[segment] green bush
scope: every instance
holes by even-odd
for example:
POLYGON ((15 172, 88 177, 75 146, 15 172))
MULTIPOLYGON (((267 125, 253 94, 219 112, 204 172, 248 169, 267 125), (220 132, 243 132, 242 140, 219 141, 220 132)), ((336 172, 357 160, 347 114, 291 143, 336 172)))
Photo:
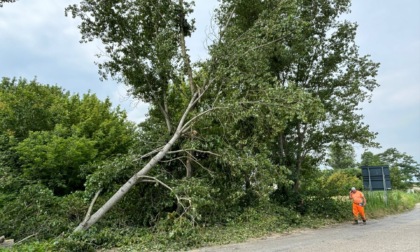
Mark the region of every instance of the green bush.
POLYGON ((305 201, 305 205, 307 214, 314 217, 321 218, 338 220, 342 220, 348 218, 349 214, 349 201, 340 199, 341 198, 324 197, 307 197, 305 201))
POLYGON ((66 224, 62 217, 56 215, 59 208, 59 200, 53 195, 52 191, 48 189, 44 186, 39 184, 25 186, 18 194, 16 198, 12 200, 1 209, 0 222, 2 224, 0 232, 1 233, 18 240, 28 236, 36 234, 37 238, 49 238, 59 234, 66 230, 66 224))
POLYGON ((0 209, 0 233, 15 240, 19 240, 32 235, 37 239, 43 240, 55 237, 68 230, 83 219, 86 209, 85 204, 81 197, 82 193, 77 193, 63 197, 54 196, 51 190, 40 184, 24 186, 14 197, 9 197, 9 201, 0 209))
POLYGON ((323 185, 324 189, 330 191, 331 195, 342 195, 349 192, 351 187, 362 188, 362 181, 358 178, 356 172, 359 170, 353 169, 343 169, 345 170, 340 170, 334 171, 331 175, 327 177, 323 185))
POLYGON ((349 213, 349 201, 340 197, 334 196, 338 193, 343 191, 347 193, 347 189, 339 190, 330 190, 322 185, 320 185, 321 181, 318 181, 318 186, 312 185, 298 193, 293 190, 293 188, 284 186, 280 187, 270 195, 271 202, 290 209, 304 216, 309 216, 322 219, 325 218, 327 219, 342 220, 348 217, 349 213))

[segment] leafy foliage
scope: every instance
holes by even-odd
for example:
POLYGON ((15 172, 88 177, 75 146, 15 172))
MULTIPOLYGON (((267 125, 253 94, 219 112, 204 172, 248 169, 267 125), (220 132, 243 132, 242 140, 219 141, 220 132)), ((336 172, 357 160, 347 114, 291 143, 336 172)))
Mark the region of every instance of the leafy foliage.
POLYGON ((0 87, 1 108, 0 112, 1 154, 0 158, 2 175, 1 179, 9 178, 5 185, 17 180, 45 184, 58 195, 64 195, 76 190, 83 189, 86 176, 91 173, 95 168, 89 165, 93 162, 106 159, 114 155, 127 153, 135 141, 136 136, 133 124, 127 121, 125 113, 118 109, 112 110, 110 101, 101 102, 95 95, 87 94, 80 98, 78 94, 72 96, 56 86, 41 85, 35 81, 28 82, 23 79, 13 79, 3 78, 0 87))
POLYGON ((77 190, 83 190, 87 177, 97 169, 96 164, 119 155, 126 154, 136 141, 136 134, 134 125, 126 120, 125 112, 118 109, 113 110, 110 101, 101 102, 95 95, 87 94, 80 98, 78 94, 72 96, 56 86, 41 85, 35 81, 31 81, 3 78, 0 87, 0 191, 1 233, 16 239, 31 235, 41 239, 50 238, 68 230, 71 225, 82 220, 87 207, 83 195, 77 190))
POLYGON ((362 188, 362 184, 360 170, 356 169, 347 169, 345 170, 340 170, 333 173, 327 178, 325 185, 327 189, 333 193, 333 195, 342 195, 351 190, 349 189, 353 187, 360 188, 362 188), (357 175, 354 173, 358 173, 357 175))
POLYGON ((71 220, 83 211, 83 201, 79 198, 72 197, 68 198, 61 198, 54 196, 51 190, 40 184, 28 185, 22 188, 11 198, 6 201, 0 201, 1 211, 0 217, 1 227, 0 232, 8 237, 12 237, 19 240, 31 235, 35 235, 39 239, 43 239, 55 237, 63 232, 67 231, 71 224, 71 220))
POLYGON ((356 165, 355 156, 355 152, 353 146, 349 144, 341 143, 332 143, 330 147, 329 159, 327 160, 329 165, 334 169, 339 169, 354 168, 356 165))
POLYGON ((276 162, 289 168, 292 173, 289 177, 295 184, 295 191, 299 191, 305 169, 313 169, 322 160, 329 144, 335 142, 357 142, 368 146, 373 144, 374 135, 362 121, 362 117, 358 112, 358 104, 369 99, 370 94, 377 85, 374 79, 378 66, 366 56, 360 56, 355 41, 356 25, 338 18, 342 14, 349 11, 350 1, 235 1, 225 0, 222 4, 218 17, 219 25, 228 27, 226 32, 228 39, 215 46, 212 52, 214 56, 226 58, 226 69, 220 74, 224 83, 231 83, 223 88, 224 93, 230 88, 239 93, 238 97, 244 97, 255 92, 270 88, 299 90, 311 99, 306 103, 300 103, 300 111, 319 111, 311 116, 290 113, 291 117, 281 115, 286 124, 272 139, 272 148, 276 154, 276 162))
POLYGON ((0 132, 9 132, 20 141, 27 137, 30 131, 46 131, 53 130, 57 123, 65 121, 67 114, 63 105, 69 96, 69 93, 64 93, 62 89, 56 86, 49 86, 41 85, 34 80, 29 82, 23 79, 16 80, 16 79, 3 78, 0 87, 0 95, 1 99, 0 106, 0 132))
POLYGON ((39 181, 43 183, 60 195, 66 194, 73 190, 83 189, 83 184, 84 180, 82 176, 90 172, 81 170, 82 165, 91 162, 97 156, 97 150, 94 148, 95 142, 83 137, 69 136, 61 135, 63 128, 58 124, 54 131, 35 132, 31 132, 28 138, 19 143, 16 147, 16 151, 22 166, 24 177, 29 180, 39 181))
POLYGON ((190 36, 194 29, 194 22, 187 20, 187 16, 191 11, 191 3, 182 1, 178 3, 168 0, 150 1, 146 0, 134 1, 91 1, 83 1, 78 5, 74 4, 66 8, 66 13, 81 19, 80 31, 82 35, 82 42, 89 42, 95 39, 100 39, 104 45, 106 54, 103 61, 97 64, 102 78, 112 77, 119 81, 127 84, 130 88, 129 92, 138 98, 159 108, 164 115, 170 132, 174 120, 170 118, 172 114, 168 107, 168 97, 169 89, 175 85, 180 85, 185 68, 188 67, 188 60, 184 55, 183 64, 180 48, 182 41, 178 36, 190 36))
POLYGON ((420 164, 413 159, 413 157, 405 153, 400 153, 396 148, 391 148, 386 150, 382 153, 376 154, 371 153, 373 152, 364 152, 362 155, 362 160, 361 164, 367 166, 378 166, 385 165, 390 167, 391 182, 391 186, 395 189, 406 189, 410 188, 415 177, 419 178, 420 170, 420 164))
MULTIPOLYGON (((187 199, 209 187, 213 189, 214 195, 221 191, 226 192, 225 198, 234 197, 238 208, 244 208, 266 201, 274 183, 288 187, 293 180, 295 193, 300 190, 302 181, 309 183, 330 144, 334 142, 356 142, 372 146, 374 134, 362 123, 362 117, 357 112, 359 103, 369 99, 370 94, 377 85, 374 79, 378 65, 365 56, 359 56, 355 39, 356 25, 339 19, 340 15, 349 10, 349 1, 320 1, 313 2, 300 1, 223 1, 217 17, 218 23, 223 29, 220 40, 211 47, 211 59, 201 64, 195 76, 188 75, 188 82, 184 84, 182 80, 188 69, 189 59, 183 53, 183 36, 189 36, 192 27, 185 17, 191 10, 187 2, 159 1, 153 4, 149 1, 129 1, 105 2, 85 1, 78 5, 68 6, 67 12, 83 20, 80 28, 84 43, 97 38, 104 42, 109 60, 98 64, 104 78, 108 74, 130 85, 132 93, 141 99, 151 102, 150 119, 141 125, 141 135, 159 151, 160 146, 171 147, 174 151, 150 160, 156 170, 150 171, 150 167, 141 169, 169 184, 186 176, 192 182, 184 182, 196 190, 179 190, 187 199), (202 95, 186 118, 196 118, 181 132, 175 132, 173 138, 160 132, 166 123, 167 132, 172 133, 173 125, 185 112, 181 109, 194 95, 202 95), (183 64, 174 64, 182 58, 183 64), (163 162, 155 165, 155 159, 163 162), (207 116, 198 118, 202 113, 207 116), (191 179, 192 173, 197 180, 191 179)), ((117 192, 115 200, 120 199, 125 189, 117 192)), ((141 150, 154 151, 141 143, 141 150)), ((100 185, 94 174, 91 179, 100 185)), ((123 185, 131 189, 132 182, 123 185)), ((113 199, 106 204, 115 204, 113 199)))

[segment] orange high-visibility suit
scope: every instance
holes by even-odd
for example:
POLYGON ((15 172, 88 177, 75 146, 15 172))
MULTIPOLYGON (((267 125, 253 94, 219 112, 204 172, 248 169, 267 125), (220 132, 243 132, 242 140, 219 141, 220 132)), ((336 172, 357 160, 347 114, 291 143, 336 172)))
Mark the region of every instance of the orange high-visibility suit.
POLYGON ((349 197, 353 200, 353 211, 354 219, 357 223, 359 213, 361 216, 363 221, 365 222, 366 220, 364 209, 364 207, 366 204, 366 200, 363 193, 357 190, 352 190, 349 197))

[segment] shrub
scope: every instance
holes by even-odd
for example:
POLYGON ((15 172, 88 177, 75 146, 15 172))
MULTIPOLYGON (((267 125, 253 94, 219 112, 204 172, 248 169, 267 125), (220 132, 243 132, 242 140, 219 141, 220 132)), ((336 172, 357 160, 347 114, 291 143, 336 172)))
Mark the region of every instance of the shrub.
POLYGON ((24 186, 14 197, 9 197, 9 202, 0 209, 0 220, 1 226, 0 233, 17 240, 22 239, 33 234, 38 239, 46 239, 55 237, 64 232, 68 231, 71 226, 81 221, 84 216, 85 208, 83 200, 78 193, 61 198, 53 195, 51 190, 40 184, 24 186))
POLYGON ((326 180, 325 185, 325 189, 330 191, 332 196, 333 195, 342 195, 348 192, 350 192, 349 191, 351 187, 362 188, 362 183, 360 179, 355 175, 353 170, 356 170, 354 169, 345 169, 347 170, 342 170, 334 171, 326 180))

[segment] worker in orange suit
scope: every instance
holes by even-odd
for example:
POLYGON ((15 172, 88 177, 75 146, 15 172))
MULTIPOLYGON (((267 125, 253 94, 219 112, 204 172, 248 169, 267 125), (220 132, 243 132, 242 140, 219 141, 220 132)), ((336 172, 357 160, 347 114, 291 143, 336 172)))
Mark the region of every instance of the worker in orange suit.
POLYGON ((366 204, 366 199, 361 191, 356 190, 356 188, 354 187, 352 187, 349 196, 349 200, 350 198, 353 202, 353 207, 352 207, 354 218, 354 224, 357 225, 358 223, 358 217, 360 213, 360 215, 363 221, 363 224, 366 224, 366 218, 365 214, 364 207, 366 204))

